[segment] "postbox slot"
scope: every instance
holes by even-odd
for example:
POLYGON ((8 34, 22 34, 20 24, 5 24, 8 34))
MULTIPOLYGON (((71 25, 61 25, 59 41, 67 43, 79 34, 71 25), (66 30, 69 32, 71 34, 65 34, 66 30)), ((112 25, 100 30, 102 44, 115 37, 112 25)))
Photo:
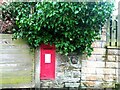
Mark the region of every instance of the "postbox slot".
POLYGON ((48 50, 52 50, 53 48, 52 47, 50 48, 45 47, 42 49, 48 50))

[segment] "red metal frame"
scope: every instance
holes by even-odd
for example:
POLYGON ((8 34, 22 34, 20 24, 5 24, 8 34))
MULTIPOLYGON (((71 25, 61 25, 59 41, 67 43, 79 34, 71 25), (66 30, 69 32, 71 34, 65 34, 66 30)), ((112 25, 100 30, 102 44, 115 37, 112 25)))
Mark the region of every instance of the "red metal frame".
POLYGON ((41 61, 40 66, 40 78, 41 80, 50 79, 54 80, 55 78, 55 53, 56 55, 55 50, 55 45, 52 45, 52 47, 49 43, 48 45, 42 44, 40 47, 40 63, 41 61), (50 59, 51 61, 47 63, 45 61, 45 56, 46 54, 50 54, 47 56, 50 56, 50 59))

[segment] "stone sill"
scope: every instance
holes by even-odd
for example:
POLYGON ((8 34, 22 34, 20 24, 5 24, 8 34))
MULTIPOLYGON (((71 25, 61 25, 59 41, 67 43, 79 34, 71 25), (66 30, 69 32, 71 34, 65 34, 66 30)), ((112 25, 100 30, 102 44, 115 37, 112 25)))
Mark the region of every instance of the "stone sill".
POLYGON ((112 46, 108 46, 105 48, 110 49, 116 49, 120 50, 120 47, 112 46))

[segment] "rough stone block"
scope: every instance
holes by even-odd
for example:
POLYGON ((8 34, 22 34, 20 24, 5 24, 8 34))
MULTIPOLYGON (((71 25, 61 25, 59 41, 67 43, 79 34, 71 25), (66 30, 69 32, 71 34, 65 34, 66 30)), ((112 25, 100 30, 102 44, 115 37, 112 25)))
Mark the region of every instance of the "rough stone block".
POLYGON ((104 48, 106 45, 107 44, 106 41, 102 41, 101 46, 101 48, 104 48))
POLYGON ((96 77, 97 75, 97 81, 99 81, 103 82, 104 76, 104 75, 97 74, 96 77))
POLYGON ((91 53, 94 55, 104 55, 106 53, 106 49, 104 48, 94 48, 94 51, 91 53))
POLYGON ((106 25, 102 27, 102 33, 100 34, 105 35, 106 35, 107 29, 109 27, 105 27, 108 25, 106 25))
POLYGON ((44 88, 52 87, 53 85, 52 86, 53 82, 49 80, 44 81, 43 79, 40 83, 40 86, 44 88))
POLYGON ((57 88, 63 88, 64 86, 64 82, 63 84, 64 81, 62 77, 62 79, 58 79, 56 78, 54 83, 54 87, 57 88))
POLYGON ((92 43, 92 47, 97 48, 104 48, 106 44, 106 42, 104 41, 97 41, 92 43))
POLYGON ((101 67, 105 67, 105 62, 101 61, 93 61, 87 60, 82 62, 82 67, 84 67, 88 68, 88 67, 92 68, 101 67))
POLYGON ((104 74, 116 74, 116 70, 111 68, 104 68, 104 74))
POLYGON ((86 62, 86 68, 96 68, 97 66, 97 62, 96 61, 92 61, 88 60, 86 62))
POLYGON ((118 70, 117 68, 117 72, 118 74, 120 79, 120 67, 118 70))
POLYGON ((106 35, 101 35, 101 39, 102 41, 106 41, 106 35))
POLYGON ((86 77, 87 82, 88 81, 92 80, 93 81, 97 80, 97 76, 90 76, 86 77))
POLYGON ((96 68, 96 72, 98 76, 99 73, 101 75, 102 74, 103 76, 104 72, 104 68, 96 68))
POLYGON ((85 88, 86 88, 86 90, 103 90, 101 86, 101 84, 104 82, 98 81, 82 81, 81 86, 85 88), (92 89, 90 89, 90 88, 91 88, 92 89))
POLYGON ((87 67, 87 60, 82 60, 82 67, 87 67))
POLYGON ((64 72, 57 72, 56 75, 56 77, 60 79, 65 77, 64 72))
POLYGON ((64 76, 67 77, 72 77, 72 71, 66 70, 65 71, 64 76))
POLYGON ((116 75, 110 75, 106 74, 106 76, 105 74, 103 80, 109 82, 114 81, 118 78, 117 77, 116 75))
POLYGON ((80 78, 81 76, 81 72, 79 71, 74 71, 72 72, 73 78, 80 78))
POLYGON ((118 58, 114 56, 116 55, 107 55, 107 61, 116 61, 117 59, 118 58))
POLYGON ((94 87, 95 86, 95 82, 93 81, 84 81, 86 82, 81 82, 85 85, 83 86, 90 87, 94 87))
POLYGON ((120 69, 120 62, 118 62, 118 63, 117 66, 118 64, 118 69, 120 69))
POLYGON ((96 69, 94 68, 89 68, 83 67, 82 70, 82 74, 95 74, 96 73, 96 69))
POLYGON ((109 89, 115 87, 115 82, 103 82, 102 85, 103 88, 110 88, 106 90, 111 90, 109 89))
POLYGON ((120 50, 119 50, 115 48, 116 49, 108 49, 108 53, 107 51, 108 55, 119 55, 120 57, 120 50))
POLYGON ((106 57, 105 55, 96 55, 96 60, 99 61, 105 61, 106 57))
POLYGON ((93 75, 89 74, 82 74, 81 78, 83 82, 84 81, 91 81, 89 80, 96 81, 94 80, 98 81, 102 81, 104 77, 104 75, 100 74, 91 74, 93 75))
POLYGON ((92 45, 92 47, 99 47, 100 49, 101 45, 101 42, 93 42, 92 45))
POLYGON ((79 87, 80 83, 65 83, 65 87, 79 87))
MULTIPOLYGON (((120 56, 116 56, 116 60, 120 62, 120 56)), ((120 53, 120 52, 119 51, 119 53, 120 53)))
POLYGON ((91 56, 86 59, 88 60, 96 61, 96 55, 91 55, 91 56))
POLYGON ((106 62, 106 67, 111 68, 118 68, 118 62, 106 62))
POLYGON ((74 78, 66 77, 65 79, 64 77, 64 82, 69 83, 76 83, 80 81, 80 78, 74 78))
POLYGON ((97 63, 96 67, 99 68, 104 68, 105 66, 105 62, 103 61, 97 61, 96 65, 97 63))

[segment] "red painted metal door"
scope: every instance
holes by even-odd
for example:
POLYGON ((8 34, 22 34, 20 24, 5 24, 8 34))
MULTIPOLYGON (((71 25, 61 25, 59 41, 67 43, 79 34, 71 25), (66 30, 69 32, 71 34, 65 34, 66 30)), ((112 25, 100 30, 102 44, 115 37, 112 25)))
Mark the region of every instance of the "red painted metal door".
POLYGON ((55 46, 54 45, 50 46, 51 45, 46 45, 42 44, 40 50, 41 51, 40 54, 41 59, 40 57, 41 62, 40 60, 41 64, 39 65, 41 65, 40 70, 41 70, 40 75, 40 79, 55 79, 55 46))

